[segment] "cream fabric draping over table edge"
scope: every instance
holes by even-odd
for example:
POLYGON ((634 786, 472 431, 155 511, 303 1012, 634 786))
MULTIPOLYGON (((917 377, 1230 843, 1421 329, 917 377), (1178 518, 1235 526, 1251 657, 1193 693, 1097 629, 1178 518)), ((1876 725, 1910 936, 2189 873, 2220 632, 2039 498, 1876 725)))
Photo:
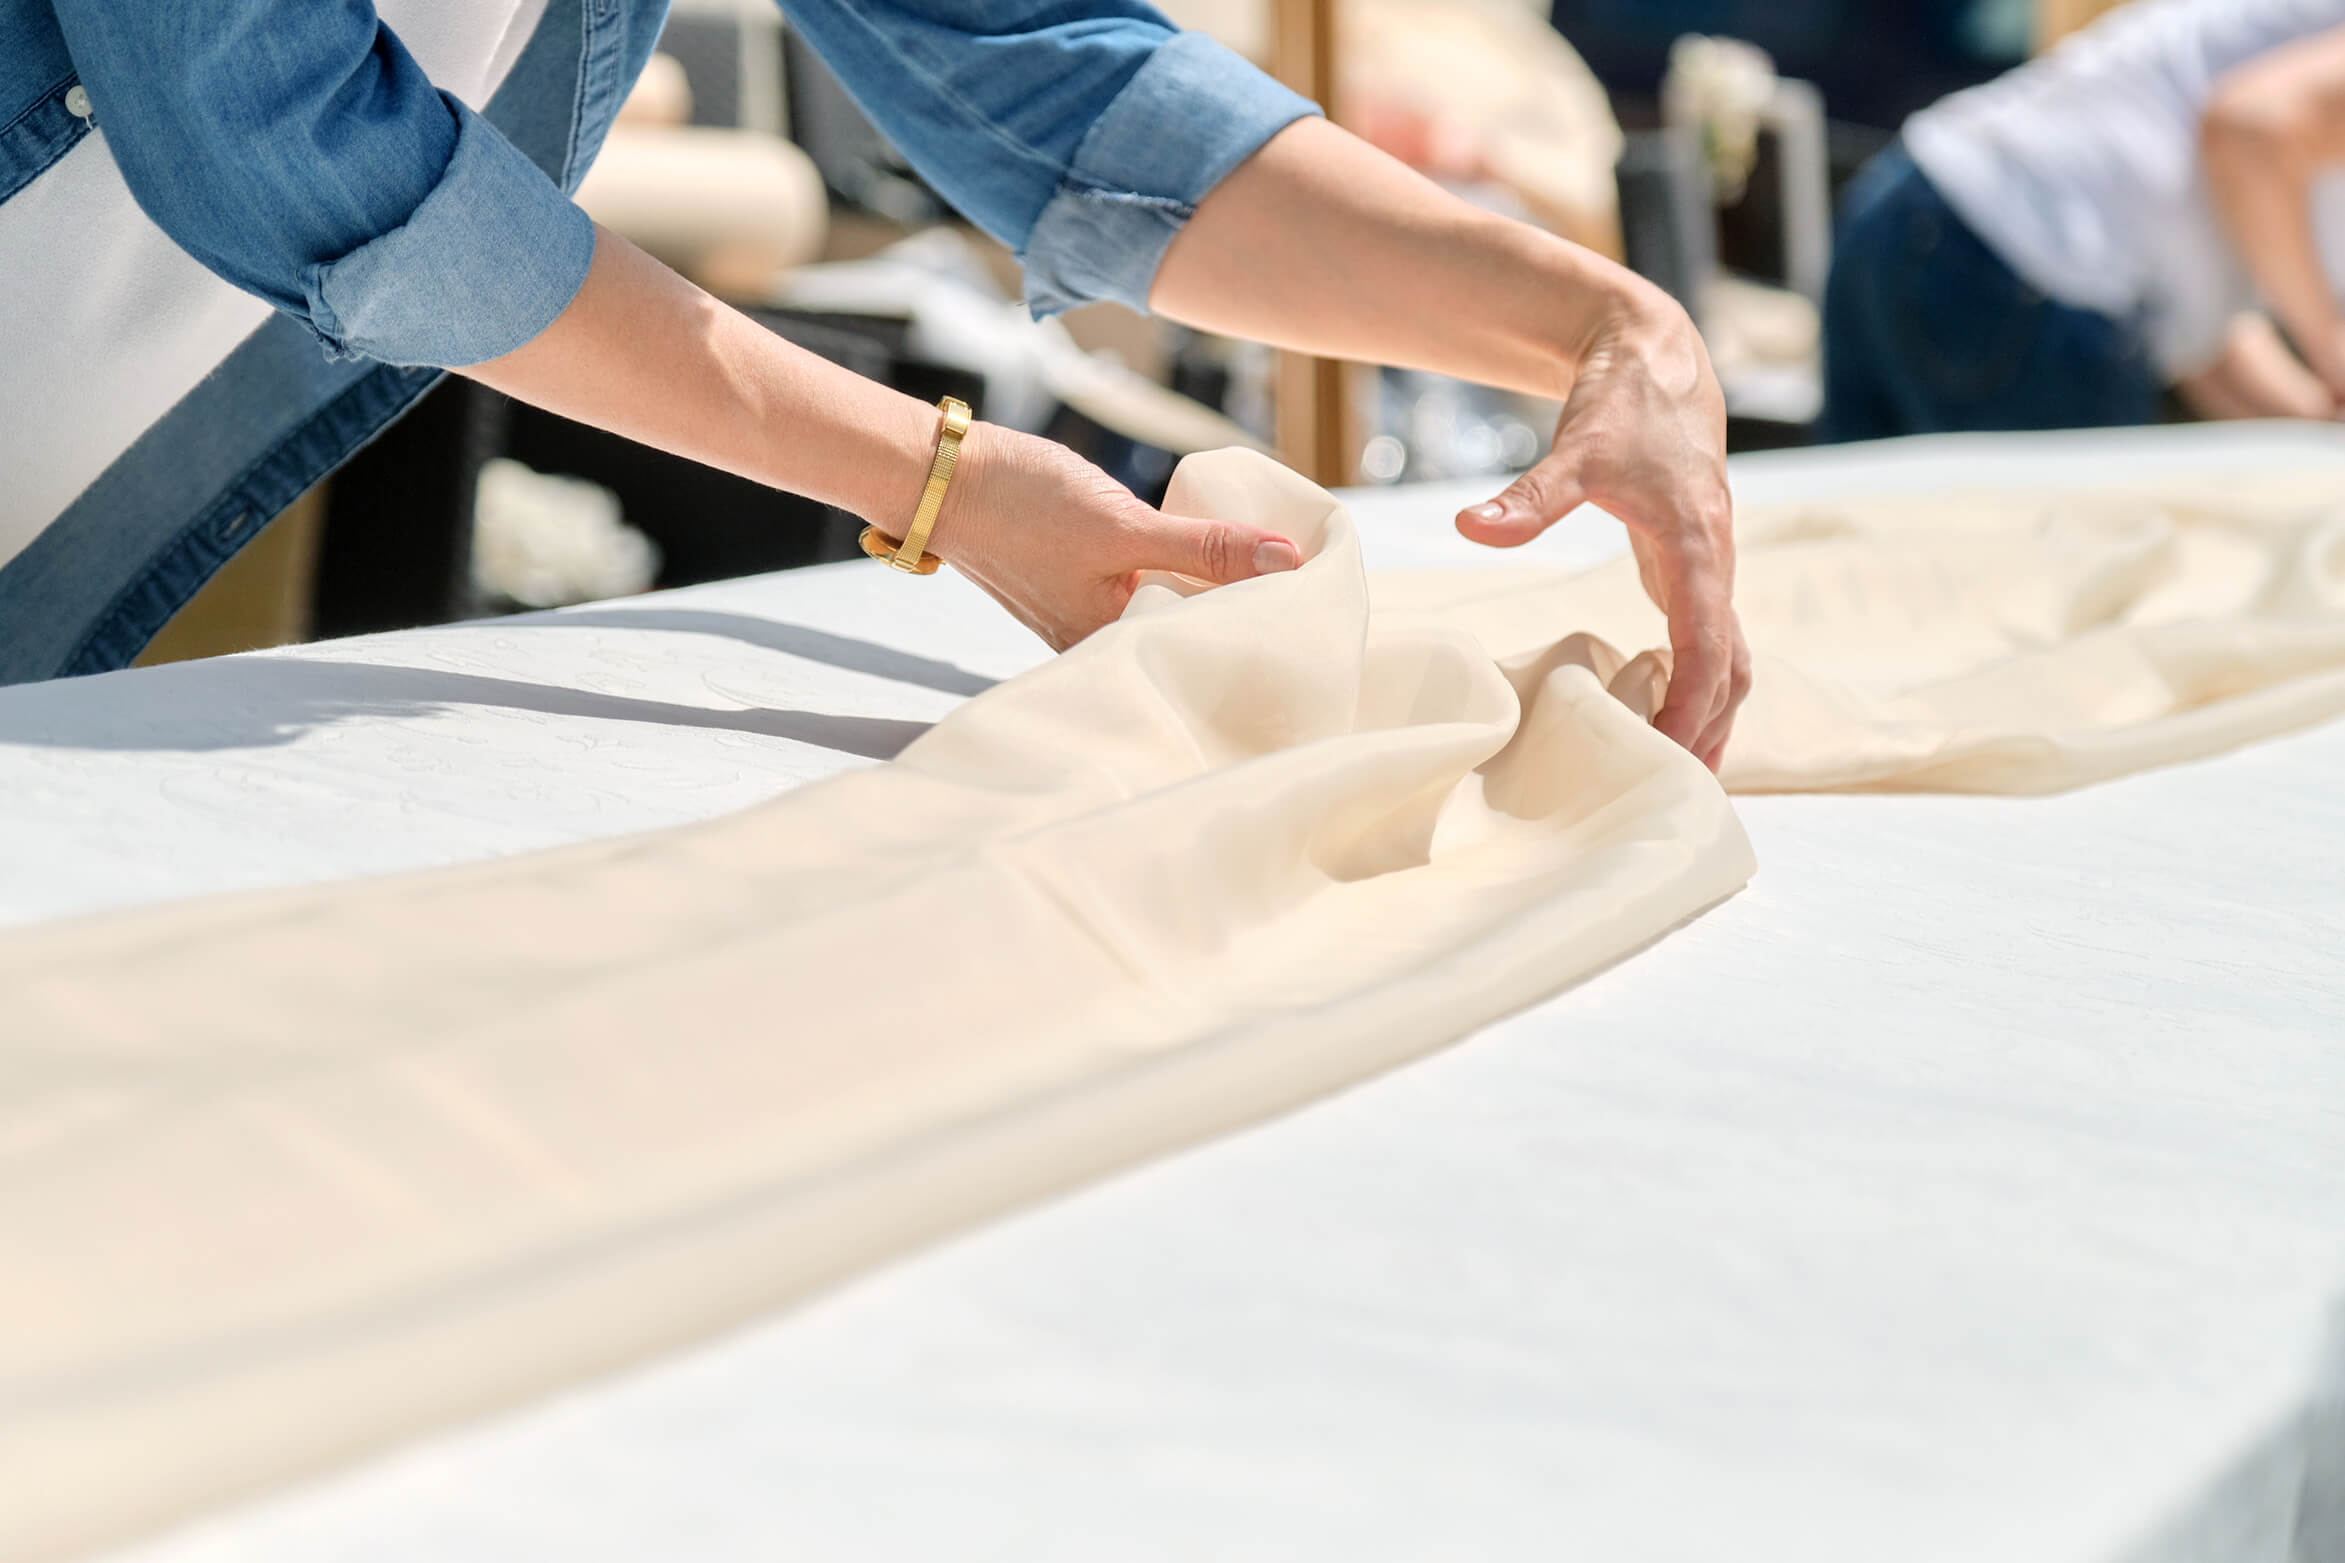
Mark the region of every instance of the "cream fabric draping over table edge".
MULTIPOLYGON (((1349 525, 1329 497, 1258 457, 1226 453, 1185 463, 1171 504, 1289 527, 1313 555, 1302 571, 1191 597, 1150 589, 1118 627, 960 709, 898 759, 710 824, 447 872, 195 903, 38 932, 0 945, 0 1431, 0 1559, 48 1556, 707 1332, 930 1236, 1401 1063, 1583 976, 1734 890, 1752 863, 1718 785, 1643 723, 1665 662, 1615 652, 1660 638, 1626 563, 1571 577, 1517 569, 1379 579, 1373 616, 1349 525)), ((2025 514, 1973 505, 1832 506, 1749 523, 1741 593, 1762 669, 1729 769, 1730 784, 2046 790, 2223 747, 2345 708, 2345 534, 2307 493, 2242 501, 2098 498, 2025 514)))
POLYGON ((1076 651, 974 699, 886 766, 844 775, 719 822, 453 871, 195 903, 33 933, 0 945, 0 1507, 0 1558, 48 1557, 153 1524, 189 1507, 703 1334, 911 1244, 1130 1161, 1279 1110, 1420 1054, 1614 960, 1740 887, 1753 868, 1746 839, 1716 783, 1564 653, 1506 673, 1455 630, 1372 627, 1351 524, 1328 496, 1259 456, 1227 452, 1183 467, 1182 508, 1273 517, 1314 555, 1301 571, 1187 599, 1159 587, 1076 651))

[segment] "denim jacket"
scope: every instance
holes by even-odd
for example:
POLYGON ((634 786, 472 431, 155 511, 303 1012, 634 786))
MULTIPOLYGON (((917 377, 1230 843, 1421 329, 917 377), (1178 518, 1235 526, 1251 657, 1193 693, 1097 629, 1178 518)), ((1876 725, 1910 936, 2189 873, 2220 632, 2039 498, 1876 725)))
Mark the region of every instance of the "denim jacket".
MULTIPOLYGON (((0 559, 0 683, 118 668, 265 521, 399 415, 446 369, 496 357, 530 340, 563 310, 585 277, 592 227, 570 198, 658 36, 667 0, 543 0, 507 71, 477 112, 429 76, 367 0, 141 0, 0 0, 0 216, 94 132, 147 220, 212 274, 275 308, 54 515, 13 518, 0 428, 0 520, 31 540, 0 559)), ((788 19, 917 168, 968 217, 1019 253, 1037 314, 1110 297, 1141 308, 1164 251, 1203 195, 1267 138, 1312 107, 1202 36, 1182 33, 1137 0, 788 0, 788 19)), ((0 353, 44 322, 6 317, 9 279, 0 276, 0 353)))

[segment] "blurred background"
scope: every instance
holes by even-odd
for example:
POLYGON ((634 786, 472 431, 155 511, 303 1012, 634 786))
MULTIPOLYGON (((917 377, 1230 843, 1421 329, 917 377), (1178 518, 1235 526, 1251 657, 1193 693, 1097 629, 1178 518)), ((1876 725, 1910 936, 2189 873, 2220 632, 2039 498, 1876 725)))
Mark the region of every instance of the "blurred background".
MULTIPOLYGON (((1725 389, 1735 450, 1805 443, 1820 405, 1818 319, 1837 193, 1910 113, 1953 90, 1997 75, 2111 6, 2098 0, 1169 0, 1175 21, 1208 31, 1328 106, 1338 121, 1477 203, 1533 221, 1627 263, 1680 298, 1704 332, 1725 389)), ((854 106, 770 0, 678 0, 658 53, 580 195, 590 212, 792 341, 924 399, 960 395, 984 418, 1062 440, 1153 501, 1183 453, 1253 442, 1330 487, 1497 475, 1526 466, 1545 449, 1555 407, 1430 375, 1294 358, 1095 305, 1037 325, 1017 302, 1017 268, 1002 248, 953 216, 854 106)), ((451 377, 377 443, 286 512, 166 628, 143 660, 156 661, 536 608, 858 556, 855 523, 841 514, 554 417, 451 377)))

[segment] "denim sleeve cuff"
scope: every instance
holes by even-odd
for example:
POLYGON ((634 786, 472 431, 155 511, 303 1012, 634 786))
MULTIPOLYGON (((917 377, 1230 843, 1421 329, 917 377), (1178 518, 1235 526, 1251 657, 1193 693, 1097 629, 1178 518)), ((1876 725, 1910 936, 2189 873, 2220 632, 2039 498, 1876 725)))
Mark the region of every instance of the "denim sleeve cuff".
POLYGON ((442 177, 404 223, 330 263, 308 267, 303 278, 313 328, 335 356, 363 356, 398 365, 459 367, 497 358, 536 337, 566 308, 584 281, 594 244, 592 222, 534 163, 469 108, 445 98, 458 120, 458 139, 442 177))
POLYGON ((1318 108, 1201 33, 1181 33, 1159 46, 1086 133, 1061 184, 1032 229, 1023 255, 1025 302, 1038 319, 1091 300, 1114 300, 1144 311, 1155 274, 1168 247, 1207 193, 1280 130, 1318 108))

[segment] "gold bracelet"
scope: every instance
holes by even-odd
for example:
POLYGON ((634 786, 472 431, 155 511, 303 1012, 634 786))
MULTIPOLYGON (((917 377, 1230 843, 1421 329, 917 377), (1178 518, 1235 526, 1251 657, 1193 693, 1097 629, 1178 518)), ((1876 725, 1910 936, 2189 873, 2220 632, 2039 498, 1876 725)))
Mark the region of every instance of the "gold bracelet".
POLYGON ((926 485, 907 533, 900 543, 869 524, 859 534, 860 546, 867 555, 899 571, 923 575, 934 574, 941 561, 924 553, 942 507, 957 464, 960 445, 971 424, 971 408, 961 400, 948 396, 941 399, 942 422, 926 485))

